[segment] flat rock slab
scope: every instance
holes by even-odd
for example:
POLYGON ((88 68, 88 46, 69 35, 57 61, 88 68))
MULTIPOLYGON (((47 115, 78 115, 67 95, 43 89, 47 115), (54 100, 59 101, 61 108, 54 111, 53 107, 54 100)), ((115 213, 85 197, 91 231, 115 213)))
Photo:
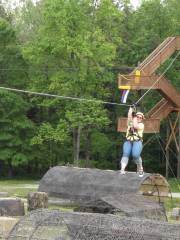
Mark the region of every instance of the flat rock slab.
POLYGON ((161 208, 159 203, 150 199, 139 194, 124 194, 123 196, 118 194, 116 194, 112 196, 103 197, 102 200, 103 200, 110 204, 118 209, 123 209, 124 212, 133 214, 139 211, 146 211, 150 210, 157 209, 161 208))
POLYGON ((14 225, 20 220, 18 218, 6 217, 0 217, 0 239, 3 238, 1 239, 6 239, 6 238, 9 234, 9 232, 13 229, 14 225))
POLYGON ((24 211, 24 203, 20 200, 22 199, 14 198, 0 198, 0 216, 23 216, 25 212, 24 211))
POLYGON ((103 197, 102 200, 111 205, 116 209, 121 211, 125 216, 132 217, 143 218, 152 219, 156 220, 167 221, 167 218, 165 210, 163 203, 161 204, 153 200, 139 194, 126 194, 122 195, 116 194, 112 196, 103 197))
POLYGON ((122 216, 144 218, 156 220, 167 221, 167 217, 165 211, 164 206, 148 198, 138 194, 128 194, 120 195, 116 194, 111 196, 103 197, 101 199, 93 201, 83 203, 82 202, 80 206, 75 208, 75 211, 79 212, 100 213, 120 214, 122 216))

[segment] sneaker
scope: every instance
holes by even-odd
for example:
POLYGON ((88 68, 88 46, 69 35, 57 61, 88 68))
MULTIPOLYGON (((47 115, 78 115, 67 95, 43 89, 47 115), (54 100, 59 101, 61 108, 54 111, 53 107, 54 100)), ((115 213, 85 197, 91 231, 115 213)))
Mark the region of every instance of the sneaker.
POLYGON ((125 173, 125 171, 124 170, 120 170, 120 174, 124 175, 125 173))
POLYGON ((143 177, 144 175, 144 174, 143 170, 139 170, 139 177, 143 177))

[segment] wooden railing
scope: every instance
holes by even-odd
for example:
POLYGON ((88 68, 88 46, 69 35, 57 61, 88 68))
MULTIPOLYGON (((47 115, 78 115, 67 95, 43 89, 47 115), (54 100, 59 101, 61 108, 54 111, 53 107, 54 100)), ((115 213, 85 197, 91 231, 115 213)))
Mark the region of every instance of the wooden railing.
POLYGON ((165 77, 156 75, 146 76, 141 75, 139 83, 136 83, 135 78, 137 77, 134 75, 119 75, 118 82, 119 89, 122 85, 126 86, 130 86, 130 89, 135 90, 148 89, 150 88, 158 90, 162 96, 172 103, 175 107, 180 107, 180 95, 173 85, 168 81, 165 77), (153 83, 158 82, 155 84, 153 83))
POLYGON ((174 39, 174 37, 169 37, 165 39, 151 54, 138 66, 139 67, 135 69, 132 73, 134 73, 137 69, 142 70, 146 67, 147 67, 148 64, 157 56, 158 56, 159 53, 166 47, 168 47, 166 46, 170 44, 168 43, 171 43, 174 39))
MULTIPOLYGON (((160 120, 158 118, 155 118, 151 119, 145 119, 144 122, 145 127, 144 132, 145 133, 158 133, 160 129, 160 120)), ((118 132, 126 132, 127 128, 127 118, 119 118, 118 121, 118 132)))
POLYGON ((177 42, 176 37, 172 37, 170 38, 166 38, 168 39, 164 41, 163 44, 156 48, 149 57, 146 58, 138 68, 141 71, 146 75, 150 75, 156 71, 158 67, 164 63, 177 49, 177 42))
POLYGON ((160 120, 162 120, 168 116, 170 112, 174 111, 175 109, 170 102, 163 98, 163 99, 160 100, 146 115, 146 117, 150 119, 157 118, 160 120))

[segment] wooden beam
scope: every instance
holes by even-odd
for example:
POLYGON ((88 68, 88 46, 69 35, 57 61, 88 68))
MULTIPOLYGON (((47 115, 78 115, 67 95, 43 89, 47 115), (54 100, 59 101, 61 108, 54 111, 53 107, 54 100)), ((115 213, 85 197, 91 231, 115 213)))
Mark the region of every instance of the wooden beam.
MULTIPOLYGON (((166 151, 166 179, 168 179, 169 175, 169 148, 167 148, 166 151)), ((167 130, 166 135, 167 133, 167 141, 168 141, 170 133, 170 127, 167 121, 167 130)))
POLYGON ((179 146, 178 146, 175 134, 175 130, 179 117, 179 111, 178 114, 174 124, 174 126, 173 126, 170 118, 168 117, 169 122, 171 129, 171 133, 168 141, 166 145, 166 149, 165 147, 166 151, 167 149, 168 148, 172 138, 173 136, 174 138, 177 150, 179 153, 179 146))
POLYGON ((176 49, 179 50, 180 50, 180 36, 177 36, 176 39, 176 49))
MULTIPOLYGON (((180 179, 180 151, 179 150, 178 154, 177 170, 177 178, 180 179)), ((180 115, 179 113, 178 126, 178 139, 179 149, 180 149, 180 115)))

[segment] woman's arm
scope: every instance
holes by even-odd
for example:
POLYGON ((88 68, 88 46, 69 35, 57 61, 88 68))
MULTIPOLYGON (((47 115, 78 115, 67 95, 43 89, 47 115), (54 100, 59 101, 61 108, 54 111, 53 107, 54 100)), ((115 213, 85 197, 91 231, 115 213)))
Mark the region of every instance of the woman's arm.
POLYGON ((141 123, 138 123, 137 118, 138 117, 134 117, 132 121, 132 124, 135 129, 142 130, 144 129, 144 125, 141 121, 141 123))
POLYGON ((133 119, 132 115, 133 109, 134 108, 130 107, 128 112, 128 116, 127 125, 128 126, 132 124, 133 119))

